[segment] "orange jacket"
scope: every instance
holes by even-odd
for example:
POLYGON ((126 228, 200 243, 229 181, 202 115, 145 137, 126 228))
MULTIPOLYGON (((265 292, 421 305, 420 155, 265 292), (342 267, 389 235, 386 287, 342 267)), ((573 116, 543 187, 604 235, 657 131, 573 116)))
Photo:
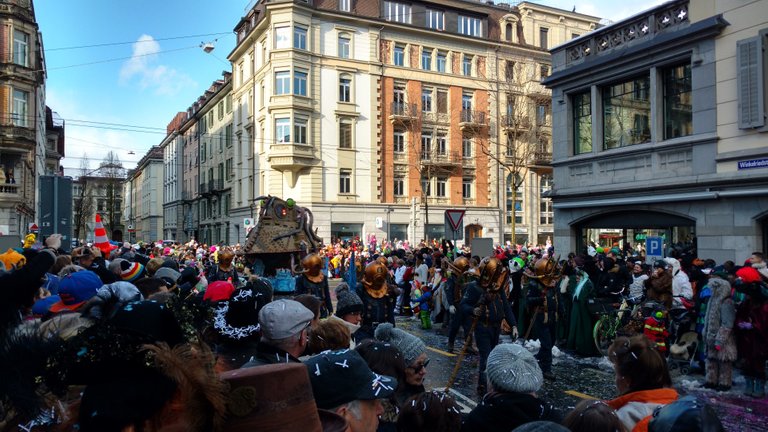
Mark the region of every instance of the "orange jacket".
POLYGON ((610 406, 615 409, 620 419, 627 429, 633 432, 647 432, 650 419, 653 412, 656 407, 668 404, 678 399, 678 394, 676 390, 669 388, 663 388, 659 389, 646 390, 628 393, 606 402, 610 406))

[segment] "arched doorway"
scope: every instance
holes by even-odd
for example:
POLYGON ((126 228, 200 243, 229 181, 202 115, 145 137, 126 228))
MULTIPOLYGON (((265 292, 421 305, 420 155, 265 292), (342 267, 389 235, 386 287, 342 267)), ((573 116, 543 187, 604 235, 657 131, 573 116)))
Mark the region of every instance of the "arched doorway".
POLYGON ((476 224, 470 224, 465 227, 465 237, 464 235, 465 244, 470 245, 472 241, 472 239, 478 237, 482 237, 482 232, 483 228, 482 225, 476 224))
POLYGON ((573 222, 571 226, 575 230, 576 238, 577 253, 585 250, 588 245, 593 243, 597 246, 610 248, 616 246, 631 255, 635 250, 644 250, 646 237, 655 236, 662 237, 665 246, 664 251, 667 256, 674 248, 680 251, 696 249, 695 220, 687 216, 667 212, 629 209, 620 211, 593 214, 573 222))

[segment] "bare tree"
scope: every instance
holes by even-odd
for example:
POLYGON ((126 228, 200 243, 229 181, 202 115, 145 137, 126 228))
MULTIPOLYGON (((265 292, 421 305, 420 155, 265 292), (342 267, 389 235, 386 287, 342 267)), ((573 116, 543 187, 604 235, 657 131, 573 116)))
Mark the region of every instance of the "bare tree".
POLYGON ((81 231, 85 233, 87 229, 86 224, 94 210, 94 203, 92 191, 92 187, 88 181, 88 177, 91 173, 89 167, 89 159, 84 152, 80 165, 78 177, 78 181, 81 187, 78 195, 74 197, 73 204, 74 219, 73 223, 74 227, 74 238, 79 240, 81 231))
POLYGON ((119 225, 120 213, 120 204, 119 200, 120 196, 120 185, 125 176, 125 171, 119 158, 113 151, 110 151, 101 162, 99 170, 105 182, 105 208, 106 212, 103 216, 103 221, 106 229, 111 237, 115 229, 119 225))
MULTIPOLYGON (((497 150, 488 145, 480 145, 480 150, 499 165, 509 180, 505 182, 512 195, 511 225, 511 241, 515 243, 516 220, 515 213, 517 209, 518 190, 524 183, 529 171, 538 166, 550 165, 552 156, 551 143, 551 93, 540 84, 535 65, 506 61, 503 65, 503 73, 499 80, 499 95, 504 97, 506 102, 498 123, 504 133, 497 150)), ((505 203, 499 203, 502 208, 506 209, 505 203)))

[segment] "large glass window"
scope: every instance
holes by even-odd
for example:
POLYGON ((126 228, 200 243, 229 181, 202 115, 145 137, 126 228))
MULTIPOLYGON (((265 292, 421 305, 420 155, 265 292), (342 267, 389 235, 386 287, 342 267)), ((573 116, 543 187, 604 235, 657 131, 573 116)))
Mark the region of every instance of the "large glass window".
POLYGON ((351 193, 351 170, 340 170, 340 176, 339 193, 343 194, 347 194, 351 193))
POLYGON ((402 131, 397 131, 397 129, 394 133, 393 144, 393 151, 396 153, 403 153, 405 148, 405 133, 402 131))
POLYGON ((650 76, 646 75, 603 88, 603 149, 610 149, 647 142, 651 140, 650 123, 650 76))
POLYGON ((351 10, 351 4, 352 0, 339 0, 338 6, 340 11, 346 12, 350 12, 351 10))
POLYGON ((405 59, 404 51, 404 47, 401 45, 396 45, 394 49, 393 60, 394 65, 399 66, 404 66, 404 57, 405 59))
POLYGON ((445 52, 439 51, 438 50, 436 64, 438 72, 445 73, 446 71, 447 56, 445 52))
POLYGON ((14 89, 13 94, 13 109, 12 118, 14 126, 21 127, 27 127, 28 123, 28 101, 29 93, 21 90, 14 89))
POLYGON ((423 195, 428 197, 431 196, 431 181, 430 179, 426 177, 422 177, 421 181, 422 191, 423 195))
POLYGON ((544 194, 552 190, 552 176, 548 174, 540 176, 540 224, 544 225, 553 224, 553 207, 551 198, 544 197, 544 194))
POLYGON ((426 88, 422 90, 422 111, 425 112, 432 112, 432 89, 428 89, 426 88))
POLYGON ((294 71, 294 94, 302 96, 307 96, 307 73, 300 71, 294 71))
POLYGON ((291 28, 287 26, 281 27, 275 27, 275 49, 290 48, 291 46, 291 28))
POLYGON ((445 28, 444 12, 436 10, 431 9, 427 9, 426 17, 426 21, 427 25, 430 29, 439 30, 444 30, 445 28))
POLYGON ((591 95, 590 90, 573 96, 573 132, 574 154, 592 153, 592 129, 591 106, 591 95))
POLYGON ((466 55, 466 53, 463 57, 462 66, 462 74, 466 76, 471 76, 472 64, 472 56, 470 55, 466 55))
POLYGON ((275 118, 275 141, 278 143, 291 143, 291 134, 290 130, 291 126, 290 123, 290 118, 275 118))
POLYGON ((275 95, 281 95, 290 93, 290 71, 279 71, 275 73, 275 95))
POLYGON ((436 136, 436 140, 437 152, 440 155, 447 155, 447 137, 445 133, 446 132, 438 132, 436 136))
POLYGON ((298 144, 307 144, 307 119, 300 119, 298 118, 294 120, 294 142, 298 144))
POLYGON ((467 199, 471 199, 473 195, 472 191, 473 179, 471 178, 463 178, 462 183, 462 198, 467 199))
POLYGON ((472 151, 473 145, 472 138, 467 137, 463 137, 462 140, 462 157, 465 158, 472 158, 472 154, 474 152, 472 151))
POLYGON ((352 122, 348 120, 341 120, 339 128, 339 148, 348 149, 352 149, 352 122))
POLYGON ((477 18, 459 15, 458 20, 458 32, 465 35, 478 37, 482 37, 482 29, 481 20, 477 18))
POLYGON ((339 35, 338 40, 338 57, 343 58, 350 58, 350 41, 351 39, 349 35, 345 33, 339 35))
POLYGON ((447 179, 445 178, 438 178, 436 182, 436 196, 439 197, 445 197, 447 188, 446 187, 447 183, 447 179))
POLYGON ((18 30, 14 30, 14 34, 13 61, 15 64, 27 67, 29 66, 28 59, 29 35, 26 33, 18 30))
POLYGON ((392 1, 384 1, 384 20, 408 24, 412 23, 411 22, 411 5, 392 1))
POLYGON ((393 192, 394 196, 403 196, 405 195, 404 186, 404 177, 400 176, 395 176, 393 182, 393 192))
POLYGON ((693 131, 692 124, 692 93, 691 70, 690 63, 671 67, 663 70, 663 74, 664 86, 663 90, 664 104, 664 139, 667 139, 690 135, 693 131))
POLYGON ((306 50, 307 34, 307 29, 302 27, 294 27, 294 48, 299 49, 306 50))
POLYGON ((431 158, 432 138, 432 132, 423 131, 421 137, 421 160, 428 160, 431 158))
POLYGON ((432 68, 432 50, 428 48, 424 48, 422 49, 421 58, 421 68, 424 70, 431 70, 432 68))
POLYGON ((339 102, 351 102, 351 78, 347 75, 341 75, 339 83, 339 102))

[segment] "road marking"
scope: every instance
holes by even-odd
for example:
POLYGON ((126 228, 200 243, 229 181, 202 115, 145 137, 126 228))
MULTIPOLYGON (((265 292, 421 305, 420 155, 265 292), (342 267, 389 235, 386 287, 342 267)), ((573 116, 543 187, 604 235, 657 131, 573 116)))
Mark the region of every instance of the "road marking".
POLYGON ((592 400, 597 400, 598 398, 573 390, 568 390, 563 392, 581 399, 592 400))
POLYGON ((457 403, 461 408, 461 412, 467 414, 478 405, 476 402, 459 392, 453 388, 449 388, 448 392, 454 395, 457 403))
POLYGON ((441 354, 445 356, 452 357, 456 357, 456 354, 451 353, 435 348, 428 346, 426 348, 431 351, 441 354))

